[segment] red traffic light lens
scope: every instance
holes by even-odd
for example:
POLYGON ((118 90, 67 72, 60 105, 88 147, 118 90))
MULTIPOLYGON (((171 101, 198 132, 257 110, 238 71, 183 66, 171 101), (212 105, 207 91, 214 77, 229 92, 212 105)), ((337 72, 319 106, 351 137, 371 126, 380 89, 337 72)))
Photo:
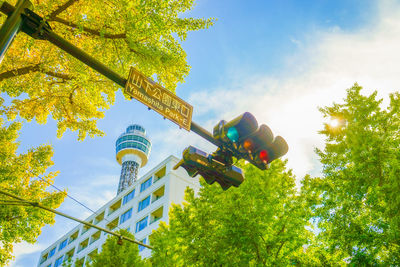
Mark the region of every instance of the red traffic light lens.
POLYGON ((259 156, 260 160, 266 163, 268 163, 269 159, 269 156, 267 151, 266 150, 262 150, 259 152, 259 156))
POLYGON ((243 143, 243 148, 247 151, 252 151, 254 148, 254 144, 252 140, 250 139, 246 139, 243 143))

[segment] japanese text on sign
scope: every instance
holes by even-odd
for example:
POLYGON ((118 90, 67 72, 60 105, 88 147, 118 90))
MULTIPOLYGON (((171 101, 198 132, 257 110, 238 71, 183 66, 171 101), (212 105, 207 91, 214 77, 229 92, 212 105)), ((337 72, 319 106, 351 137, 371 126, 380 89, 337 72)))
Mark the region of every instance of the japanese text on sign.
POLYGON ((130 96, 138 100, 150 108, 154 110, 166 118, 172 121, 181 127, 189 131, 190 130, 193 107, 169 91, 153 81, 134 68, 132 66, 125 87, 125 92, 130 96))

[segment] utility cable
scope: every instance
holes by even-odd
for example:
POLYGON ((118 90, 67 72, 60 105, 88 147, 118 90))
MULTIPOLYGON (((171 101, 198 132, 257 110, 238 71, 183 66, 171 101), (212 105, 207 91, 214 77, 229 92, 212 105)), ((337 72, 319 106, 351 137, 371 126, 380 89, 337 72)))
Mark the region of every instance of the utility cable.
MULTIPOLYGON (((99 214, 95 211, 90 208, 83 203, 78 200, 67 193, 60 189, 54 185, 47 181, 43 178, 39 176, 36 176, 40 179, 46 183, 60 192, 64 193, 66 196, 74 201, 88 210, 92 212, 96 215, 98 216, 99 214)), ((104 219, 106 222, 110 223, 110 221, 106 219, 105 214, 103 220, 104 219)), ((118 226, 115 227, 120 230, 122 229, 118 226)), ((105 211, 103 212, 105 213, 105 211)))

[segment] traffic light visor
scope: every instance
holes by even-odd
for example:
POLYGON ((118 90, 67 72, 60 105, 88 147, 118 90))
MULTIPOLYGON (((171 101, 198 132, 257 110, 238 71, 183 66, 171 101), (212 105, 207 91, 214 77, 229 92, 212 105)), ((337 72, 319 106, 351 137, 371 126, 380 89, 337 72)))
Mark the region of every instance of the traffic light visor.
POLYGON ((284 155, 288 152, 288 145, 284 138, 280 137, 282 136, 277 136, 274 140, 270 147, 271 151, 270 152, 270 157, 269 162, 270 162, 284 155))
POLYGON ((221 120, 214 128, 213 133, 213 137, 228 143, 235 143, 240 142, 244 138, 257 130, 258 124, 254 116, 248 112, 243 113, 243 114, 228 122, 221 120))
POLYGON ((233 120, 227 123, 226 126, 228 129, 234 126, 239 136, 239 138, 242 138, 257 130, 258 126, 257 120, 256 119, 251 113, 247 112, 246 112, 241 115, 233 120))

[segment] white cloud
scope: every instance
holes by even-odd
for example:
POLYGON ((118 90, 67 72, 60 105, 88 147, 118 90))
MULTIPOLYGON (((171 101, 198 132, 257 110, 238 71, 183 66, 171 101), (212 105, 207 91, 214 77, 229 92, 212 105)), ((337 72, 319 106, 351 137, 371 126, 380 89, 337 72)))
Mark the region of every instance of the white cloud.
MULTIPOLYGON (((29 254, 39 252, 44 249, 44 247, 38 244, 30 244, 26 242, 22 242, 14 245, 14 253, 15 259, 17 259, 27 254, 29 254)), ((22 267, 24 266, 17 263, 18 262, 12 261, 10 267, 22 267)), ((33 263, 34 266, 37 263, 33 263)))
MULTIPOLYGON (((77 183, 73 186, 69 186, 67 189, 68 194, 75 199, 76 199, 84 205, 92 210, 96 210, 113 198, 116 194, 119 176, 118 178, 116 175, 98 175, 94 177, 86 177, 81 179, 82 183, 77 183)), ((83 219, 92 214, 90 211, 70 198, 66 198, 60 209, 65 212, 73 216, 83 219)))
POLYGON ((334 102, 341 102, 346 95, 345 90, 350 87, 356 82, 365 88, 364 94, 377 90, 380 97, 385 97, 400 87, 400 55, 399 51, 400 43, 400 5, 392 1, 381 1, 376 21, 355 32, 347 32, 335 27, 326 32, 316 31, 300 51, 286 60, 287 69, 278 76, 265 76, 249 77, 239 82, 233 77, 227 77, 225 81, 234 80, 233 84, 224 84, 224 88, 230 89, 215 88, 207 93, 201 92, 193 94, 190 101, 196 108, 199 115, 212 111, 228 120, 246 111, 252 112, 260 123, 265 123, 270 126, 274 134, 282 135, 289 143, 290 149, 286 157, 289 159, 289 166, 299 178, 319 168, 316 164, 316 156, 313 151, 315 147, 323 147, 323 137, 316 134, 322 127, 323 120, 318 107, 330 105, 334 102))

